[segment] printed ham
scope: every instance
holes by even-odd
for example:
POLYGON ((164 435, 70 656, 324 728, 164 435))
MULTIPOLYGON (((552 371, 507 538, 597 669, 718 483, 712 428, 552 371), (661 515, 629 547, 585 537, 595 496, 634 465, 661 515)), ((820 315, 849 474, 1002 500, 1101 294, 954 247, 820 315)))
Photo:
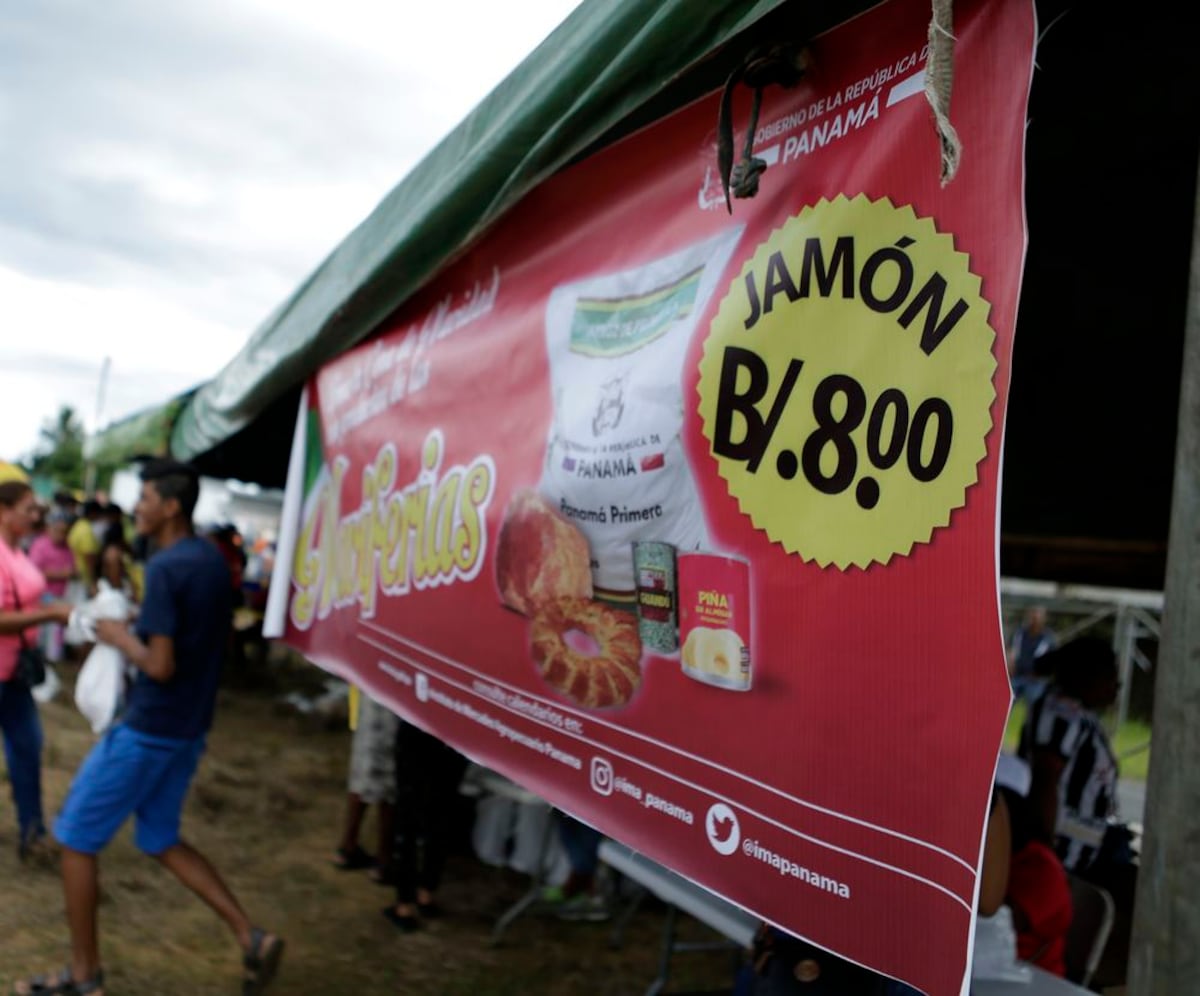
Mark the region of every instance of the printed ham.
POLYGON ((496 578, 502 604, 527 616, 533 615, 538 607, 557 599, 568 597, 591 598, 593 593, 588 543, 582 533, 566 519, 540 494, 530 489, 515 493, 506 510, 499 537, 496 561, 496 578))

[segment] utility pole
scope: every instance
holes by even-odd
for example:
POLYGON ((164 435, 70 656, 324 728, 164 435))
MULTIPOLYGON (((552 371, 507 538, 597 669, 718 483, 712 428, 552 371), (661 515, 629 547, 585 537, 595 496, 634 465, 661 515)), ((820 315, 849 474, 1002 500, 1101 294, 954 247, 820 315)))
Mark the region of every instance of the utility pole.
POLYGON ((85 470, 84 491, 90 497, 95 492, 97 470, 95 460, 96 439, 100 430, 109 374, 111 367, 111 357, 105 356, 102 363, 97 387, 96 404, 91 430, 86 436, 84 445, 85 455, 85 470))
POLYGON ((1194 222, 1183 355, 1177 442, 1161 640, 1155 684, 1152 751, 1147 790, 1144 844, 1141 853, 1129 972, 1129 996, 1175 996, 1196 991, 1200 975, 1200 846, 1196 846, 1200 817, 1200 525, 1200 208, 1194 222))

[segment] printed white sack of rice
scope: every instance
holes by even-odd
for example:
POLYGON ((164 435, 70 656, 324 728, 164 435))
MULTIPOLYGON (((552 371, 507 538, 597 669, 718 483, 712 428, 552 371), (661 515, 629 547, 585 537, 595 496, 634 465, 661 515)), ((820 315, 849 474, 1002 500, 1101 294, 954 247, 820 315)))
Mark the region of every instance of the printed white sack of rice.
POLYGON ((686 407, 694 403, 682 394, 684 355, 743 230, 737 226, 669 255, 631 269, 588 278, 556 287, 547 301, 546 330, 554 413, 540 490, 568 520, 576 524, 588 539, 596 595, 621 600, 632 599, 635 583, 631 546, 636 539, 655 539, 688 551, 706 545, 707 533, 700 501, 681 439, 686 407))

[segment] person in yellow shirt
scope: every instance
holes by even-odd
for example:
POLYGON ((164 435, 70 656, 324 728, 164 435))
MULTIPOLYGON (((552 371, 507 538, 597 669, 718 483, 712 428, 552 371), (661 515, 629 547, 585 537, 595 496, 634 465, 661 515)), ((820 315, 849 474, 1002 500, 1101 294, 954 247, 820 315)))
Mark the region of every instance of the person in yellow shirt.
POLYGON ((97 561, 101 546, 94 523, 100 522, 102 506, 93 499, 84 503, 83 514, 72 526, 68 534, 67 541, 68 546, 75 555, 78 575, 86 590, 85 595, 89 595, 93 592, 97 576, 97 561))

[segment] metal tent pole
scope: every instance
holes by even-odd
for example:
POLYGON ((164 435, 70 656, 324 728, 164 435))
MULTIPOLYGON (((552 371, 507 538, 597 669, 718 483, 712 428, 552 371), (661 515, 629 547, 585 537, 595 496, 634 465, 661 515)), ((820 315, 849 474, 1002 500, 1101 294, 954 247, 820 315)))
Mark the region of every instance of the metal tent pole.
POLYGON ((1168 996, 1197 991, 1200 978, 1200 683, 1200 203, 1194 215, 1175 468, 1160 651, 1157 667, 1153 721, 1153 744, 1147 789, 1145 831, 1141 857, 1129 972, 1129 996, 1168 996))

